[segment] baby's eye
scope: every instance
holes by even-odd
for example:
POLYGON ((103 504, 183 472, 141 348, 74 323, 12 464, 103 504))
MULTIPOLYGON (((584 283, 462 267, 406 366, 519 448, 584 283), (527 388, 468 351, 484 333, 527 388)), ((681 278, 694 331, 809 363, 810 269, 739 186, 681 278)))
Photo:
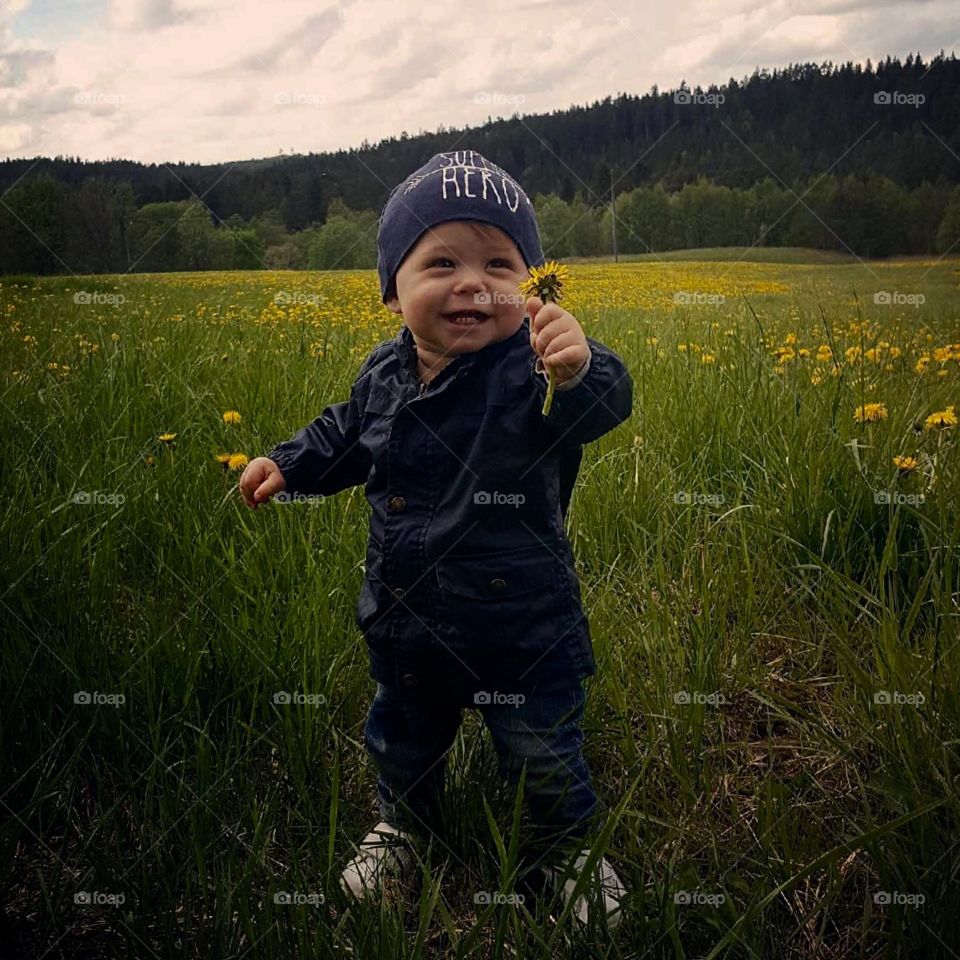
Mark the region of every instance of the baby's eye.
POLYGON ((437 258, 429 264, 430 267, 439 265, 443 263, 453 263, 447 258, 437 258))
POLYGON ((510 268, 511 265, 509 261, 501 258, 496 259, 491 261, 492 264, 502 264, 506 268, 510 268))

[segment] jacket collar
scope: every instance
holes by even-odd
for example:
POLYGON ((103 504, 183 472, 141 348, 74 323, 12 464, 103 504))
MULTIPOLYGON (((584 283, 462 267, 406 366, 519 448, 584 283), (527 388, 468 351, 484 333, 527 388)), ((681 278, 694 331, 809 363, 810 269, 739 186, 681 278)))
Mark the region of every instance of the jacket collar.
MULTIPOLYGON (((440 371, 446 375, 456 370, 470 366, 479 361, 490 361, 522 342, 529 342, 529 318, 525 315, 519 328, 514 334, 500 341, 489 344, 477 351, 457 355, 440 371)), ((394 350, 402 366, 414 383, 419 382, 418 359, 414 338, 409 328, 403 323, 396 336, 394 342, 394 350)))

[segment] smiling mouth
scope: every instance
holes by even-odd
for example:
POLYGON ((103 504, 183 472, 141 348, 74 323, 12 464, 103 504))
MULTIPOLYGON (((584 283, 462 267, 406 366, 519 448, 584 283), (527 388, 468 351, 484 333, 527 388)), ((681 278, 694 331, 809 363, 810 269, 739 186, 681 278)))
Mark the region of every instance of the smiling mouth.
POLYGON ((478 311, 463 311, 463 312, 443 314, 443 318, 457 326, 467 327, 477 325, 489 319, 486 315, 478 311))

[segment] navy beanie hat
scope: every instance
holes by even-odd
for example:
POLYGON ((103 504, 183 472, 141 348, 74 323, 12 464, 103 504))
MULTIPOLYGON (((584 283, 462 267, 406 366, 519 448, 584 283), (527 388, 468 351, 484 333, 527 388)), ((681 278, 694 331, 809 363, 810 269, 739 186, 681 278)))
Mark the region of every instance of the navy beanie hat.
POLYGON ((519 185, 503 170, 475 151, 465 150, 437 154, 393 189, 380 215, 377 241, 379 274, 382 303, 394 292, 393 278, 404 258, 427 229, 441 222, 453 220, 478 220, 498 226, 515 241, 528 267, 543 265, 544 258, 533 204, 519 185))

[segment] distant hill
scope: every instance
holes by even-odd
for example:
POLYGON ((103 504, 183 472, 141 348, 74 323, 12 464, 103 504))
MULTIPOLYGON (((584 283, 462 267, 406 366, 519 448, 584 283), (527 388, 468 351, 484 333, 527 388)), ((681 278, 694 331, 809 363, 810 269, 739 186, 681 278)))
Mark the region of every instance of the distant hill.
MULTIPOLYGON (((334 251, 350 228, 351 212, 376 215, 394 185, 440 150, 477 149, 519 179, 531 197, 550 195, 593 218, 595 227, 558 255, 592 255, 606 253, 596 237, 604 237, 603 206, 615 194, 654 188, 671 198, 697 183, 733 190, 733 194, 713 194, 716 206, 735 196, 739 206, 725 218, 756 220, 742 229, 691 229, 681 204, 657 236, 638 236, 639 212, 631 229, 635 253, 684 246, 757 244, 836 247, 860 255, 933 252, 954 227, 942 223, 953 187, 960 182, 960 62, 942 52, 928 63, 912 53, 904 60, 889 57, 873 65, 800 63, 716 86, 622 95, 552 113, 494 120, 472 129, 442 129, 413 136, 405 134, 352 150, 251 159, 221 164, 145 164, 123 160, 85 162, 71 157, 0 160, 0 196, 16 184, 0 208, 0 230, 21 231, 21 238, 0 240, 0 272, 58 272, 76 262, 88 269, 124 269, 141 256, 130 249, 127 227, 142 208, 140 233, 151 239, 164 222, 179 225, 181 208, 151 206, 201 199, 212 228, 226 223, 234 231, 245 225, 257 233, 231 246, 219 238, 217 255, 203 251, 214 242, 173 245, 158 240, 138 269, 189 269, 209 265, 321 266, 338 261, 334 251), (829 174, 807 203, 816 202, 843 222, 821 232, 815 223, 789 226, 793 213, 775 233, 773 212, 787 211, 787 204, 771 203, 772 192, 779 191, 788 202, 829 174), (894 204, 913 226, 911 237, 874 243, 877 232, 893 233, 891 225, 878 223, 894 204), (306 235, 327 222, 333 204, 341 239, 306 235), (19 254, 30 233, 53 253, 19 254), (98 241, 112 251, 96 261, 83 251, 98 241), (854 199, 854 178, 868 185, 854 199)), ((369 246, 345 266, 365 266, 369 260, 369 246)), ((622 235, 625 252, 630 252, 630 235, 622 235)))
MULTIPOLYGON (((579 189, 588 201, 609 193, 612 170, 620 192, 661 180, 670 192, 702 175, 722 186, 747 187, 771 172, 786 182, 831 169, 836 174, 876 172, 908 188, 940 178, 960 183, 960 61, 942 53, 928 63, 911 54, 904 62, 889 57, 875 65, 799 64, 771 72, 759 69, 750 77, 690 93, 724 97, 717 106, 675 102, 676 90, 639 95, 623 94, 587 106, 489 122, 475 129, 459 128, 389 139, 347 151, 265 158, 226 164, 144 164, 121 160, 89 163, 67 158, 40 160, 30 173, 46 173, 72 187, 92 176, 129 181, 138 206, 150 202, 189 199, 190 193, 166 168, 174 170, 223 220, 236 213, 245 218, 286 204, 285 224, 290 230, 323 220, 328 202, 337 195, 352 209, 379 209, 392 186, 436 152, 458 147, 479 150, 520 179, 529 194, 554 192, 568 202, 579 189), (874 96, 882 93, 923 96, 920 105, 874 103, 874 96)), ((0 161, 0 192, 7 190, 37 158, 0 161)))

